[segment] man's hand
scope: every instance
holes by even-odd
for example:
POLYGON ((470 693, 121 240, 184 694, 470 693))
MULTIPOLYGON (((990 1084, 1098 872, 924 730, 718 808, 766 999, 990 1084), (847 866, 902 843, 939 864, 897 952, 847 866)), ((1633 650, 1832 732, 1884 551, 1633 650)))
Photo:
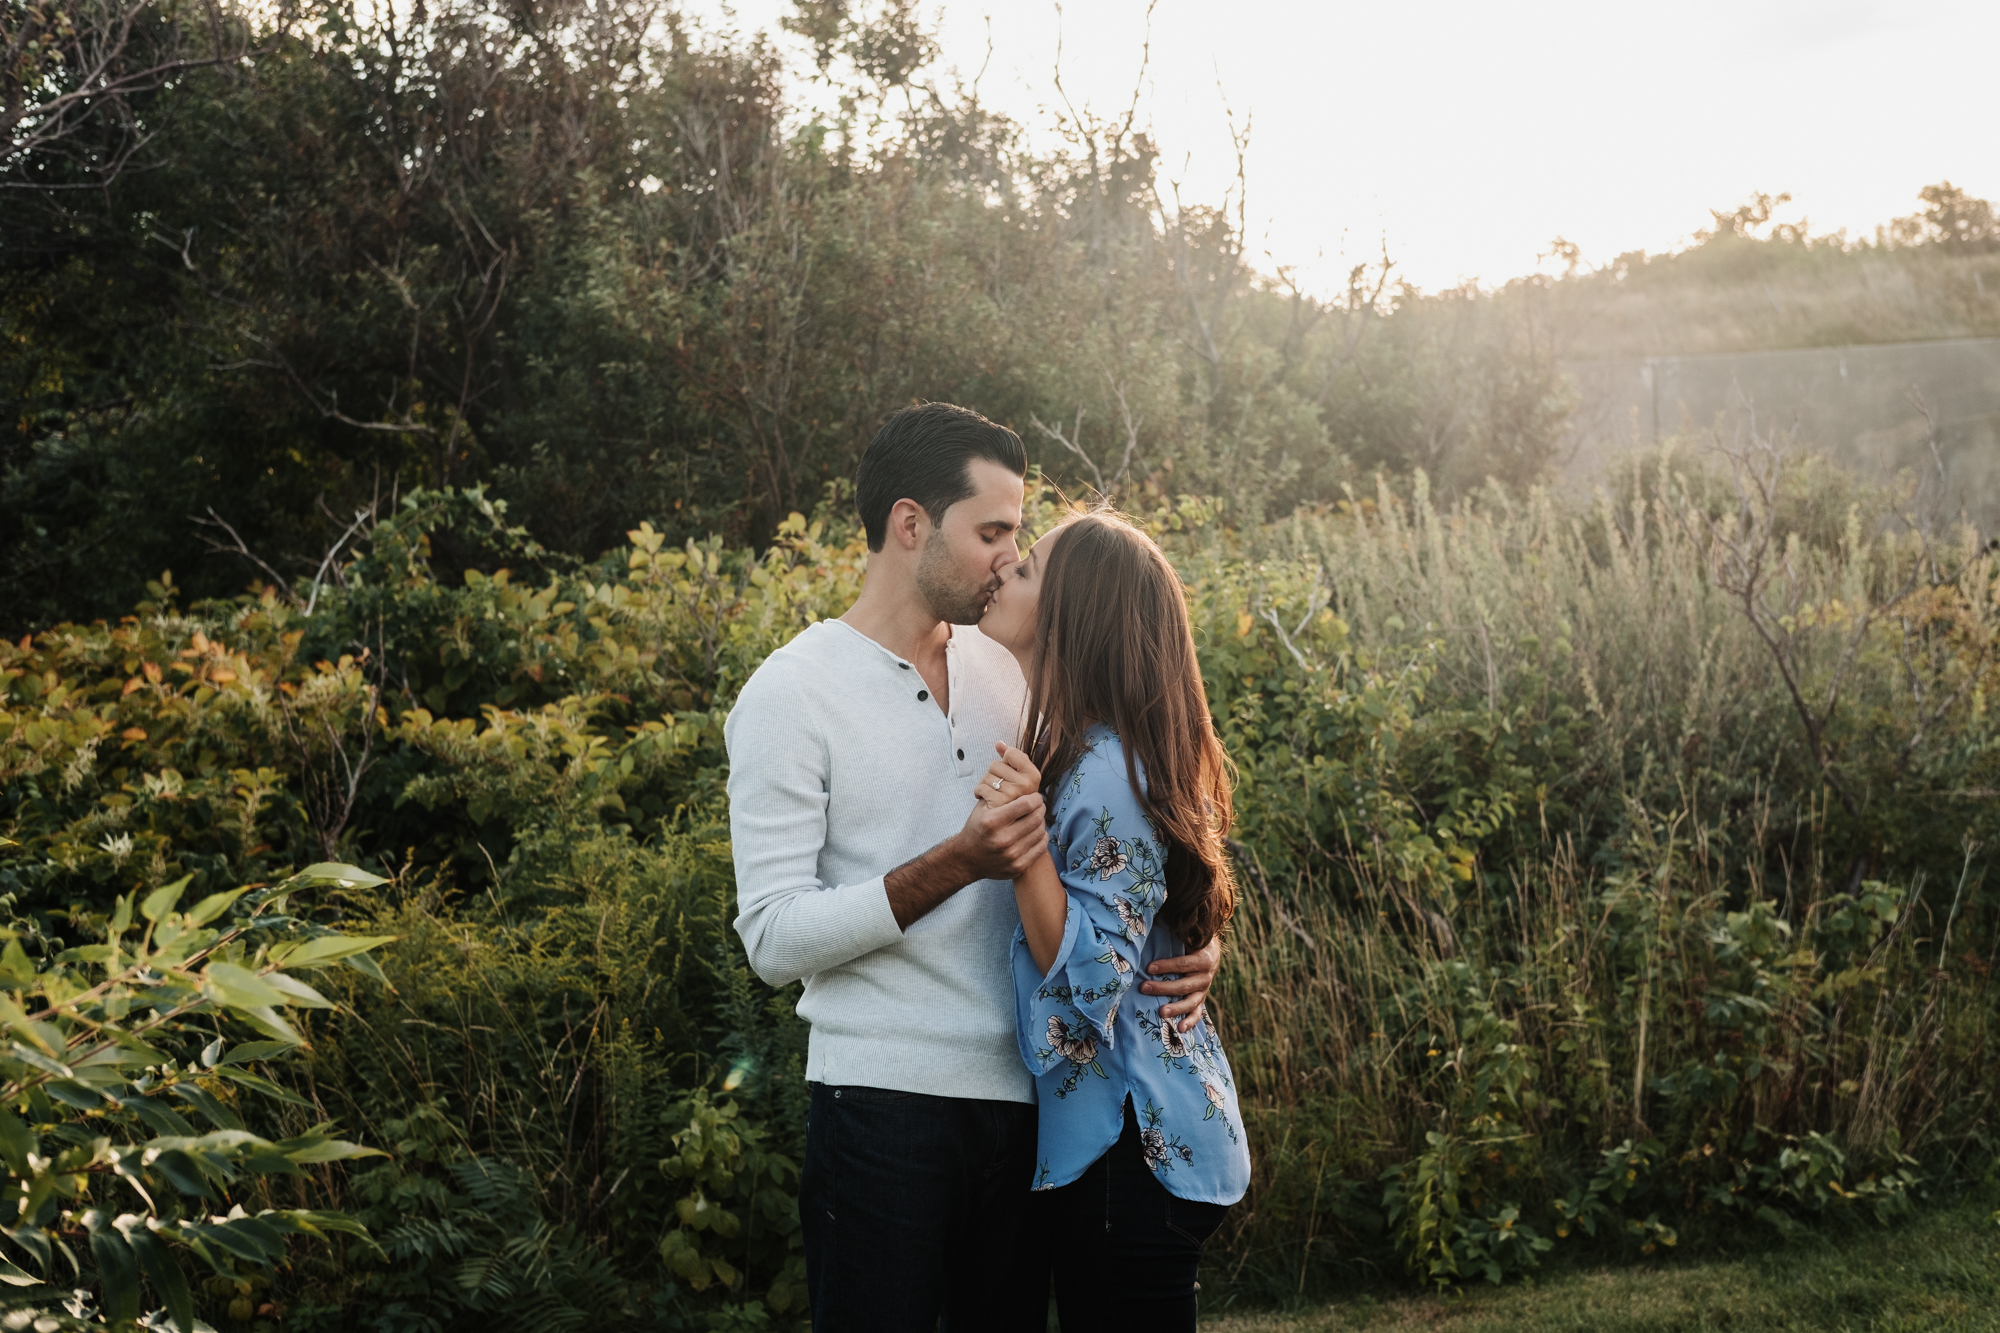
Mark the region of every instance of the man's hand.
POLYGON ((1162 1018, 1179 1020, 1179 1030, 1184 1033, 1190 1030, 1204 1017, 1203 1008, 1207 994, 1213 983, 1221 955, 1221 943, 1217 937, 1195 954, 1155 961, 1147 969, 1151 977, 1176 976, 1174 980, 1145 980, 1140 987, 1141 992, 1150 995, 1180 997, 1161 1008, 1162 1018))
POLYGON ((1040 793, 1031 788, 1000 804, 990 804, 978 800, 956 839, 966 863, 972 871, 968 879, 1012 879, 1027 869, 1044 852, 1049 832, 1042 816, 1046 805, 1040 793))
POLYGON ((1030 792, 998 806, 977 801, 961 832, 885 875, 885 891, 898 926, 904 930, 964 887, 980 879, 1014 879, 1046 853, 1047 829, 1043 821, 1044 800, 1039 792, 1030 792))

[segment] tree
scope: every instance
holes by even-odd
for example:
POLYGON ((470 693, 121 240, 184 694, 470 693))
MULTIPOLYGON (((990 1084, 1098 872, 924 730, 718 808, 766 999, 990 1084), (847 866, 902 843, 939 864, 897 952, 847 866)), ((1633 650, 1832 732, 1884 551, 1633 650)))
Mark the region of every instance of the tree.
MULTIPOLYGON (((100 189, 109 184, 155 136, 156 126, 141 108, 141 99, 200 69, 238 64, 252 54, 251 28, 228 0, 0 0, 0 57, 0 186, 15 189, 100 189)), ((292 12, 288 2, 265 10, 262 21, 280 31, 292 12)))
POLYGON ((2000 221, 1991 202, 1972 196, 1947 180, 1921 188, 1918 195, 1927 206, 1920 214, 1896 219, 1889 226, 1889 237, 1893 243, 1904 245, 1934 245, 1957 251, 1976 251, 1989 249, 2000 243, 2000 221))

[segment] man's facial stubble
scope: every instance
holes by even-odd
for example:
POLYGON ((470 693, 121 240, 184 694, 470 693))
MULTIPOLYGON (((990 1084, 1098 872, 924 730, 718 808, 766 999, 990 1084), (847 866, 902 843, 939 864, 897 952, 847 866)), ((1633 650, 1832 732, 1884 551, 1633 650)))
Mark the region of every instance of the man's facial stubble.
POLYGON ((956 572, 950 544, 941 528, 934 528, 926 542, 915 575, 916 583, 932 614, 945 623, 967 625, 978 624, 999 582, 998 575, 989 570, 975 582, 956 572))

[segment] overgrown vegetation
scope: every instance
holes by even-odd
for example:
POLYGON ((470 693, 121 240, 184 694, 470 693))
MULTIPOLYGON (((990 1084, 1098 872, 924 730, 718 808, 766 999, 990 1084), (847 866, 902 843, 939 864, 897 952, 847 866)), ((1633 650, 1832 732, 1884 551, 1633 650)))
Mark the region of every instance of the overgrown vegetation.
MULTIPOLYGON (((1231 526, 1193 499, 1148 511, 1191 585, 1208 687, 1240 771, 1238 853, 1250 886, 1217 998, 1258 1149, 1254 1189, 1213 1252, 1212 1282, 1242 1298, 1291 1298, 1396 1274, 1447 1286, 1531 1270, 1552 1250, 1610 1257, 1893 1220, 1991 1175, 1994 912, 1996 568, 1972 536, 1936 541, 1866 523, 1849 484, 1822 466, 1749 453, 1740 480, 1662 456, 1593 508, 1496 491, 1446 507, 1386 490, 1262 527, 1231 526)), ((532 1314, 533 1325, 750 1326, 800 1310, 793 1174, 802 1132, 801 1036, 790 996, 754 982, 734 941, 719 724, 740 682, 771 648, 854 596, 863 552, 838 504, 787 521, 764 554, 634 529, 626 546, 587 568, 548 555, 477 492, 419 493, 358 534, 319 591, 184 605, 163 579, 137 613, 113 624, 61 626, 0 650, 5 828, 25 846, 0 866, 21 907, 70 919, 124 891, 191 874, 194 893, 334 852, 379 867, 384 883, 342 896, 349 928, 379 937, 384 987, 356 975, 310 1028, 315 1054, 290 1080, 297 1094, 392 1156, 332 1178, 333 1201, 369 1225, 391 1262, 354 1251, 277 1274, 288 1321, 312 1327, 465 1328, 532 1314), (479 559, 447 584, 434 553, 450 547, 479 559)), ((274 1106, 269 1133, 296 1133, 307 1113, 274 1106)))
MULTIPOLYGON (((195 939, 168 889, 255 915, 303 865, 345 880, 283 930, 348 932, 377 946, 313 980, 331 1007, 288 1019, 311 1053, 161 1045, 144 1089, 75 1067, 76 1104, 10 1084, 3 1101, 55 1156, 0 1130, 22 1198, 3 1222, 18 1265, 66 1243, 94 1318, 182 1303, 149 1235, 218 1265, 190 1297, 217 1329, 766 1328, 801 1314, 795 1182, 805 1100, 795 996, 755 982, 735 941, 720 721, 767 653, 855 596, 864 559, 842 482, 876 419, 914 396, 963 400, 1019 427, 1049 480, 1115 495, 1157 532, 1189 583, 1211 699, 1238 770, 1245 900, 1216 999, 1253 1127, 1255 1185, 1213 1251, 1206 1289, 1250 1302, 1386 1281, 1448 1287, 1529 1272, 1552 1257, 1604 1262, 1881 1224, 1993 1180, 1997 654, 1995 552, 1924 519, 1924 494, 1888 495, 1763 439, 1647 457, 1589 504, 1539 489, 1564 435, 1577 330, 1708 328, 1719 339, 1838 341, 1841 296, 1779 328, 1714 319, 1715 301, 1908 280, 1906 333, 1986 330, 1992 211, 1946 187, 1868 248, 1780 230, 1759 200, 1687 252, 1503 289, 1423 296, 1364 266, 1341 301, 1315 302, 1245 263, 1239 213, 1164 197, 1134 124, 1075 121, 1052 156, 937 77, 911 6, 801 5, 792 20, 846 100, 828 122, 788 121, 773 52, 629 4, 207 10, 74 5, 34 4, 38 33, 134 15, 126 84, 79 98, 76 66, 18 66, 7 95, 69 98, 60 149, 18 147, 54 120, 9 119, 0 353, 13 408, 0 462, 0 786, 0 880, 26 964, 3 960, 14 1052, 35 1068, 53 1011, 69 1039, 112 1021, 93 987, 139 916, 195 939), (158 1227, 107 1177, 171 1088, 228 1133, 198 1219, 140 1171, 158 1227), (369 1231, 315 1250, 222 1217, 228 1204, 306 1231, 337 1207, 369 1231), (386 1158, 330 1163, 329 1122, 386 1158)), ((245 917, 225 964, 254 973, 288 946, 245 917)), ((187 981, 226 1010, 236 977, 187 981)))
POLYGON ((311 1104, 266 1077, 301 1044, 284 1009, 331 1007, 300 975, 343 961, 379 977, 366 953, 384 940, 344 935, 317 921, 313 896, 382 882, 351 866, 318 863, 279 883, 218 891, 182 908, 189 878, 117 896, 106 911, 12 915, 0 956, 0 1020, 8 1036, 0 1057, 0 1159, 5 1175, 0 1310, 8 1328, 126 1330, 157 1304, 153 1325, 195 1333, 197 1308, 216 1321, 250 1324, 292 1237, 351 1236, 373 1249, 369 1231, 346 1214, 315 1208, 315 1167, 382 1154, 336 1137, 336 1125, 323 1120, 276 1140, 249 1131, 234 1104, 246 1096, 311 1109, 311 1104))

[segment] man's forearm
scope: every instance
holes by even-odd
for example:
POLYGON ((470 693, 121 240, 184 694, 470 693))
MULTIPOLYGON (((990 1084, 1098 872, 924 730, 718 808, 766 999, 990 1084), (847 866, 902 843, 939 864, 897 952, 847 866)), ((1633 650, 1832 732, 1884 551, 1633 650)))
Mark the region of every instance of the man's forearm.
POLYGON ((890 910, 880 879, 836 887, 816 886, 788 893, 745 895, 734 925, 745 946, 752 969, 769 985, 780 986, 844 964, 863 955, 898 942, 903 931, 890 910))
POLYGON ((957 839, 950 839, 933 847, 884 876, 885 892, 897 923, 904 930, 978 878, 957 845, 957 839))

